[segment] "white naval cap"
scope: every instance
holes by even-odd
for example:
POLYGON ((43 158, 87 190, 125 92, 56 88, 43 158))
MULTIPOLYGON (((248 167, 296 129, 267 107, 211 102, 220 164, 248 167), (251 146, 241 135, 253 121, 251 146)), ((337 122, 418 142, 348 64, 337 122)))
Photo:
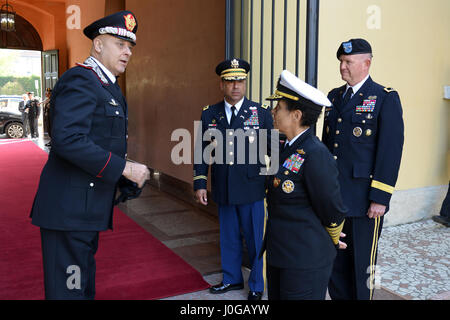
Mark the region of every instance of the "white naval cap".
POLYGON ((305 100, 305 99, 311 102, 321 108, 324 106, 329 107, 333 104, 329 100, 326 95, 316 88, 310 85, 303 81, 287 70, 284 70, 281 74, 278 83, 277 88, 275 92, 272 96, 268 97, 267 100, 279 100, 284 98, 296 101, 305 100))

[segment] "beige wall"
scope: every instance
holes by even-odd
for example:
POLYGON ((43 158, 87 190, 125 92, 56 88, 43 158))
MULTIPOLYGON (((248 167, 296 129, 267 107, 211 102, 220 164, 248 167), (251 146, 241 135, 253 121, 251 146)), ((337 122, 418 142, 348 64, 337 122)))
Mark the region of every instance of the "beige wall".
POLYGON ((319 72, 319 88, 326 91, 343 84, 339 74, 339 65, 335 54, 340 43, 351 38, 361 37, 367 39, 373 47, 374 58, 371 70, 371 76, 377 83, 395 88, 399 93, 403 104, 405 127, 405 144, 397 188, 401 190, 448 184, 450 172, 449 142, 450 100, 443 100, 444 85, 450 85, 450 20, 448 16, 450 9, 450 1, 446 0, 423 1, 417 0, 339 0, 321 0, 320 5, 319 72), (372 4, 380 8, 380 29, 369 29, 366 22, 372 18, 366 11, 372 4))

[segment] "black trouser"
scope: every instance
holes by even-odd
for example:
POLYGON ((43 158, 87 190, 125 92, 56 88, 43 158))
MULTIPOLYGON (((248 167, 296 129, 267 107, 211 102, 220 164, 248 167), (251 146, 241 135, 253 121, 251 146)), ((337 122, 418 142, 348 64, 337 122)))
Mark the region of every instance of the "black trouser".
POLYGON ((35 117, 31 115, 30 117, 29 115, 29 119, 30 133, 32 137, 32 138, 37 137, 39 136, 38 127, 38 119, 35 117))
POLYGON ((267 277, 268 299, 271 300, 325 300, 326 296, 327 287, 330 277, 332 269, 332 264, 326 266, 321 268, 304 270, 300 269, 285 269, 272 266, 267 263, 267 277))
POLYGON ((22 113, 22 117, 23 129, 24 137, 25 139, 28 135, 30 130, 29 128, 29 125, 28 114, 26 113, 22 113))
POLYGON ((51 230, 41 228, 41 234, 44 274, 45 296, 46 300, 93 300, 95 297, 95 279, 96 265, 94 257, 98 247, 99 232, 71 232, 51 230))
POLYGON ((443 202, 440 212, 440 216, 442 216, 450 219, 450 182, 449 184, 449 188, 446 197, 443 202))
POLYGON ((335 261, 329 285, 329 294, 333 300, 372 300, 375 281, 378 243, 382 228, 384 217, 373 219, 366 217, 347 217, 345 221, 343 232, 347 236, 341 240, 347 244, 346 250, 339 250, 335 261))

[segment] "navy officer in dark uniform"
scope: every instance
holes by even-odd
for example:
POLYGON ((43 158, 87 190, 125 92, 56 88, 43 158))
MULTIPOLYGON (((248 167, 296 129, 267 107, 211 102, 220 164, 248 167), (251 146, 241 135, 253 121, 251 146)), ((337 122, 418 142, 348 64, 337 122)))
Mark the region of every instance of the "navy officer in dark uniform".
POLYGON ((323 137, 323 141, 336 159, 339 171, 339 180, 344 203, 349 209, 344 230, 348 246, 347 250, 338 253, 330 283, 329 292, 332 299, 358 299, 367 300, 373 298, 374 280, 377 255, 378 241, 382 228, 384 215, 389 209, 389 204, 398 177, 404 140, 404 127, 401 102, 398 93, 393 89, 377 84, 370 78, 369 71, 372 61, 372 48, 365 39, 352 39, 339 45, 337 56, 340 62, 340 73, 346 84, 331 91, 328 96, 334 106, 326 109, 323 137))
MULTIPOLYGON (((260 174, 264 159, 256 159, 259 161, 250 161, 251 155, 259 154, 258 149, 251 151, 253 147, 260 148, 258 139, 261 132, 267 133, 267 141, 270 141, 270 131, 273 127, 273 120, 269 107, 249 100, 245 96, 247 75, 250 69, 248 62, 240 59, 230 59, 219 64, 216 69, 216 73, 220 76, 220 87, 224 95, 224 100, 214 105, 204 107, 201 118, 203 143, 195 148, 201 148, 202 155, 208 146, 215 146, 214 154, 215 160, 211 165, 212 195, 219 208, 221 260, 223 275, 223 282, 209 289, 211 293, 218 294, 233 290, 238 290, 244 287, 241 269, 242 261, 242 243, 240 229, 242 228, 248 250, 251 267, 251 271, 248 282, 249 288, 248 300, 260 300, 264 291, 263 262, 258 255, 261 249, 264 227, 264 220, 265 176, 260 174), (238 136, 245 138, 239 140, 238 136)), ((209 160, 202 156, 202 161, 194 165, 194 189, 197 201, 207 206, 207 178, 210 165, 209 160)))
POLYGON ((51 98, 52 146, 48 161, 43 170, 31 214, 33 224, 40 227, 43 258, 45 293, 46 299, 95 299, 95 276, 96 266, 94 257, 97 250, 99 233, 112 227, 113 204, 119 180, 125 178, 141 187, 149 176, 148 168, 144 165, 126 161, 128 109, 126 101, 115 78, 124 72, 132 54, 132 49, 136 42, 137 21, 133 13, 125 10, 98 20, 85 28, 84 34, 93 41, 90 57, 83 63, 67 71, 56 84, 51 98))
POLYGON ((331 106, 330 102, 322 92, 304 82, 285 69, 281 74, 275 94, 267 99, 279 101, 273 111, 275 127, 285 134, 287 139, 280 147, 279 169, 276 175, 270 177, 268 185, 268 217, 264 245, 266 251, 268 292, 269 300, 324 300, 337 249, 345 249, 345 244, 339 241, 347 209, 344 205, 341 197, 336 163, 329 151, 315 135, 310 127, 316 123, 324 106, 331 106))

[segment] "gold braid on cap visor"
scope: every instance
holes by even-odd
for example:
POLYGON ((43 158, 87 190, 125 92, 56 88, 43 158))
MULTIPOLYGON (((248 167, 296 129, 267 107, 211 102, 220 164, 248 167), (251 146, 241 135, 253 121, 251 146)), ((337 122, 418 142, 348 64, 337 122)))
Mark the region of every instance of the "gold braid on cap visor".
POLYGON ((247 74, 245 69, 237 68, 231 68, 233 69, 228 69, 221 72, 221 78, 225 79, 226 81, 228 78, 232 79, 237 78, 241 79, 245 79, 247 78, 247 74))
POLYGON ((291 95, 287 93, 282 92, 278 90, 276 90, 274 94, 268 98, 267 99, 267 100, 271 100, 280 99, 284 97, 295 101, 299 101, 299 98, 295 96, 291 95))

